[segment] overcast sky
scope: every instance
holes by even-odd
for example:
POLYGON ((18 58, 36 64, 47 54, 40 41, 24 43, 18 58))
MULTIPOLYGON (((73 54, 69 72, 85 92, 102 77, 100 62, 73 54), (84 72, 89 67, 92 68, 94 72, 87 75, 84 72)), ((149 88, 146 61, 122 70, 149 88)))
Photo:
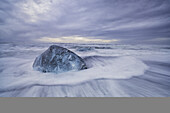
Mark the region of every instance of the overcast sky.
POLYGON ((170 0, 0 0, 0 41, 18 41, 39 42, 46 42, 87 43, 95 42, 100 43, 140 43, 163 44, 170 44, 170 0))

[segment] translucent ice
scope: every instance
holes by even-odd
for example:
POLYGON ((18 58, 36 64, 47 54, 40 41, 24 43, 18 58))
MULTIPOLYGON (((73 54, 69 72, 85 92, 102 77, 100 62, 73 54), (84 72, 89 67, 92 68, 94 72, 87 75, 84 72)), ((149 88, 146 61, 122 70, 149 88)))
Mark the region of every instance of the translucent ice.
POLYGON ((59 46, 53 45, 51 46, 43 53, 35 59, 33 66, 34 69, 42 72, 52 72, 57 73, 66 72, 72 70, 80 70, 85 69, 87 68, 85 63, 84 63, 83 59, 71 51, 65 48, 59 46))

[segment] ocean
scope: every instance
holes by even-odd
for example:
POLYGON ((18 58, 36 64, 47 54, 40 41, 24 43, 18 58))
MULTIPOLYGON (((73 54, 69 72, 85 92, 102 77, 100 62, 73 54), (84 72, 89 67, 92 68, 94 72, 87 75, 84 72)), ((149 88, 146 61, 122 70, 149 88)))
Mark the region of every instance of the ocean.
POLYGON ((144 45, 138 44, 134 45, 114 44, 70 44, 44 43, 40 44, 18 43, 0 43, 0 97, 169 97, 170 95, 170 45, 144 45), (53 73, 44 73, 37 71, 35 71, 32 67, 35 58, 45 51, 51 45, 56 45, 67 48, 83 58, 88 68, 84 70, 78 71, 71 71, 57 74, 53 73))

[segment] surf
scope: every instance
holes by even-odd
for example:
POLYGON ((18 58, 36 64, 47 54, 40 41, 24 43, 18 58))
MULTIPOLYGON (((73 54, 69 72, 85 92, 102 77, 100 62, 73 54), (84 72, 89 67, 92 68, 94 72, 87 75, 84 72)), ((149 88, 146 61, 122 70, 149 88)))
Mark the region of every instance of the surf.
POLYGON ((5 89, 9 89, 16 88, 14 87, 20 88, 28 86, 35 84, 46 85, 62 85, 77 84, 96 79, 102 79, 100 78, 109 79, 127 79, 134 76, 139 76, 143 74, 149 67, 140 60, 133 57, 127 56, 123 57, 112 58, 100 57, 88 57, 84 60, 86 61, 89 67, 88 69, 79 71, 71 71, 63 73, 58 74, 52 73, 46 73, 38 72, 32 69, 32 61, 30 60, 13 58, 5 58, 1 59, 1 63, 3 59, 5 61, 10 61, 8 65, 12 65, 10 66, 12 67, 8 66, 1 72, 1 75, 5 75, 6 76, 1 76, 1 80, 2 80, 4 84, 1 84, 1 90, 5 89), (16 71, 16 68, 13 67, 18 67, 16 71))

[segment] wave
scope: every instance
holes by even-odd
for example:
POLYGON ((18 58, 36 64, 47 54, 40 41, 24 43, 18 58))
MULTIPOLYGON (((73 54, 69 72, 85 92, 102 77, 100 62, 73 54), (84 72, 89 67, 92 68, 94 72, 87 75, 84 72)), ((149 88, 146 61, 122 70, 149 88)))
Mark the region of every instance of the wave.
POLYGON ((170 90, 169 92, 170 82, 170 73, 169 69, 170 65, 170 56, 169 45, 154 45, 107 45, 91 44, 93 45, 85 44, 60 44, 60 46, 67 48, 74 52, 83 58, 88 66, 88 70, 76 71, 72 71, 64 73, 57 74, 51 73, 43 73, 33 70, 32 65, 35 58, 49 47, 52 44, 5 44, 1 43, 0 48, 0 97, 13 97, 17 96, 20 97, 24 96, 29 97, 54 97, 66 97, 64 96, 73 97, 165 97, 170 96, 170 90), (74 45, 78 48, 73 48, 74 45), (94 48, 99 47, 101 48, 94 48))
POLYGON ((85 57, 84 59, 87 64, 89 68, 85 70, 79 71, 71 71, 63 73, 58 74, 50 73, 43 73, 36 71, 35 72, 32 68, 33 59, 9 58, 0 58, 1 66, 6 68, 1 68, 1 74, 0 78, 2 82, 0 84, 0 91, 1 91, 24 88, 24 87, 28 87, 34 84, 45 85, 66 85, 73 84, 71 85, 77 84, 96 79, 102 79, 100 78, 111 79, 126 79, 130 78, 134 76, 139 76, 144 74, 144 73, 148 68, 148 66, 140 60, 133 57, 128 56, 124 57, 112 57, 92 56, 88 56, 90 57, 85 57))

